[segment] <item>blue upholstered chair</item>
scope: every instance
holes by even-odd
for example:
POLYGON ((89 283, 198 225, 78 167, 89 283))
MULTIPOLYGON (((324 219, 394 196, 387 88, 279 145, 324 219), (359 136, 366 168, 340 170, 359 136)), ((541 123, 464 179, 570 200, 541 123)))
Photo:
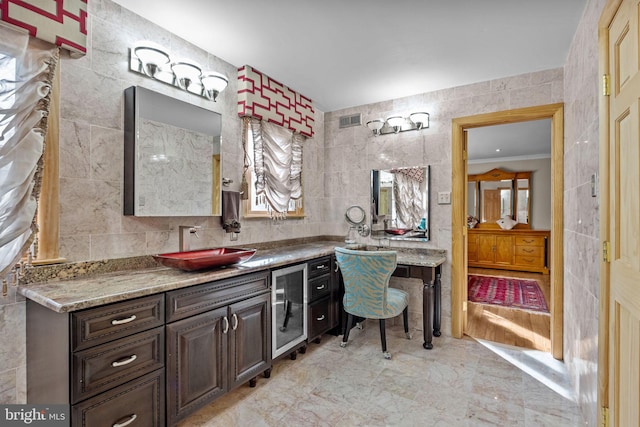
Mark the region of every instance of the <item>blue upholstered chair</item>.
POLYGON ((403 313, 404 328, 407 339, 410 339, 408 324, 408 294, 400 289, 389 288, 389 280, 396 267, 396 259, 397 255, 395 251, 367 251, 353 250, 337 247, 335 251, 336 259, 344 281, 345 292, 343 300, 344 309, 348 315, 348 319, 341 346, 345 347, 347 343, 349 334, 357 318, 379 319, 382 350, 385 358, 390 359, 391 355, 387 352, 386 343, 385 320, 403 313))

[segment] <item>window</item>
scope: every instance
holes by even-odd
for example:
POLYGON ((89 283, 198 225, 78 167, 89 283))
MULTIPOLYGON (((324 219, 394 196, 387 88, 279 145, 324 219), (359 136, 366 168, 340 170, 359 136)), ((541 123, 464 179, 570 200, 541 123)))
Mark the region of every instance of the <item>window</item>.
MULTIPOLYGON (((256 186, 258 178, 254 168, 256 164, 254 153, 254 132, 257 128, 261 128, 259 121, 245 117, 243 120, 243 143, 245 154, 245 170, 244 175, 247 185, 248 198, 243 201, 243 216, 247 218, 275 218, 279 217, 296 218, 304 218, 304 206, 302 193, 298 199, 289 198, 288 203, 288 209, 285 215, 280 215, 272 209, 270 203, 263 192, 257 193, 256 186), (249 120, 255 120, 254 125, 249 125, 249 120)), ((302 165, 300 161, 299 167, 299 175, 300 187, 302 180, 302 165)), ((283 183, 286 188, 290 183, 283 183)), ((296 171, 291 171, 292 176, 296 171)))

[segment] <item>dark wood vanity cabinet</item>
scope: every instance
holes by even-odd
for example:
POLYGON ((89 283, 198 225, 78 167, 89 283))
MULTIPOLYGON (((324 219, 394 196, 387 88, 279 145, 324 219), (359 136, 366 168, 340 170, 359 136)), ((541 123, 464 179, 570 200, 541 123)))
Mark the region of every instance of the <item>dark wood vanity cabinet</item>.
POLYGON ((271 309, 269 271, 263 271, 69 313, 58 313, 27 299, 27 401, 34 404, 71 404, 71 426, 76 427, 111 427, 117 425, 156 427, 170 426, 239 385, 248 382, 255 385, 255 378, 262 373, 269 377, 271 366, 271 309))
POLYGON ((133 424, 143 426, 165 426, 164 318, 164 295, 160 294, 70 313, 57 313, 27 299, 27 398, 29 403, 53 404, 58 403, 71 405, 71 425, 93 427, 133 424))
POLYGON ((308 314, 308 328, 307 337, 308 341, 314 340, 319 341, 321 336, 337 326, 339 321, 338 314, 338 293, 336 276, 333 271, 334 262, 332 256, 328 256, 312 260, 308 262, 308 290, 307 294, 309 299, 308 314))
POLYGON ((271 369, 270 296, 268 272, 261 272, 177 290, 167 293, 167 344, 166 348, 167 372, 167 411, 168 425, 172 425, 236 387, 248 381, 254 383, 257 376, 264 372, 267 377, 271 369))

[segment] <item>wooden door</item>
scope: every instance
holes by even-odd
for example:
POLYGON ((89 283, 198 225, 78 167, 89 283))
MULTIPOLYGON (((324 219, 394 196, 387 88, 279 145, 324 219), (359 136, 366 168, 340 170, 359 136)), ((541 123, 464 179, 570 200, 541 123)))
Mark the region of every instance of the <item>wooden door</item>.
POLYGON ((271 367, 271 337, 270 320, 271 294, 269 293, 230 305, 230 318, 231 328, 229 336, 229 359, 230 367, 229 372, 231 376, 229 389, 230 389, 255 377, 271 367))
POLYGON ((608 52, 606 61, 610 83, 610 93, 603 103, 608 114, 604 127, 608 129, 608 135, 604 135, 601 162, 605 162, 603 191, 605 200, 604 227, 600 229, 603 240, 609 240, 609 266, 605 264, 602 287, 605 299, 608 303, 603 314, 605 325, 600 329, 604 336, 605 348, 600 349, 608 353, 608 367, 601 366, 607 373, 604 383, 608 388, 607 396, 602 397, 604 406, 609 405, 609 425, 620 426, 640 426, 640 294, 640 164, 639 106, 640 82, 638 44, 640 33, 638 20, 640 9, 640 0, 623 0, 616 11, 605 7, 605 14, 610 13, 609 23, 601 21, 601 46, 608 52))
POLYGON ((226 320, 227 306, 181 320, 167 325, 166 330, 167 355, 166 359, 167 385, 167 412, 168 424, 171 425, 225 393, 228 389, 227 380, 227 340, 228 321, 226 320))

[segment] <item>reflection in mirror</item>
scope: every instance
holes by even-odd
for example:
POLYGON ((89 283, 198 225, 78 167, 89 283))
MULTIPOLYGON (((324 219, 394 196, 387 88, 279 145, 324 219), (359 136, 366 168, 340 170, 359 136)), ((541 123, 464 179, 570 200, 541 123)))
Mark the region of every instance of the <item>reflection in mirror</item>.
POLYGON ((518 222, 517 228, 530 228, 529 220, 530 204, 530 180, 531 172, 510 172, 496 168, 482 174, 468 175, 468 215, 478 218, 478 228, 499 228, 496 221, 507 216, 518 222))
POLYGON ((213 216, 221 214, 220 192, 221 114, 139 87, 131 87, 125 90, 125 197, 124 210, 126 215, 147 216, 213 216))
POLYGON ((427 241, 429 237, 429 190, 430 170, 429 166, 419 166, 417 167, 406 167, 387 170, 373 170, 371 174, 372 217, 371 221, 372 237, 378 238, 406 239, 427 241))
POLYGON ((477 196, 476 181, 468 181, 468 189, 467 193, 468 199, 467 207, 468 205, 468 211, 467 216, 476 218, 477 214, 477 196))
POLYGON ((529 224, 529 214, 530 210, 529 201, 529 179, 517 179, 517 207, 518 207, 516 219, 518 223, 525 224, 529 224))
POLYGON ((494 222, 504 217, 505 215, 512 216, 511 196, 512 186, 511 180, 503 180, 499 181, 480 181, 480 191, 482 203, 482 209, 480 217, 480 222, 494 222))

